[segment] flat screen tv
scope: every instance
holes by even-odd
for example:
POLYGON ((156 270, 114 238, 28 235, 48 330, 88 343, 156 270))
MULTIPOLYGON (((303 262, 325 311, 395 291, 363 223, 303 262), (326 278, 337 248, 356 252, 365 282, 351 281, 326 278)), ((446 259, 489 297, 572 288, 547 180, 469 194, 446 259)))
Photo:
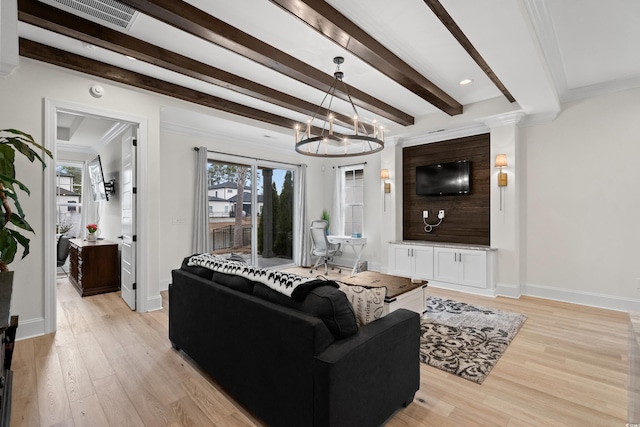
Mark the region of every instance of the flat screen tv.
POLYGON ((470 193, 470 162, 466 160, 461 161, 421 166, 416 167, 416 195, 443 195, 466 194, 470 193))
POLYGON ((97 157, 88 163, 89 178, 91 183, 92 193, 94 201, 109 201, 108 196, 105 185, 103 172, 99 154, 97 157))

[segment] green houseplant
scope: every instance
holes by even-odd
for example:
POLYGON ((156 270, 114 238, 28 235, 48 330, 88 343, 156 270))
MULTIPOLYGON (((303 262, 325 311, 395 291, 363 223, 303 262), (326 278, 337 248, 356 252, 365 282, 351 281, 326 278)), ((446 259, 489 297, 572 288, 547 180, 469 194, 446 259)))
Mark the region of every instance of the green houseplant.
POLYGON ((7 272, 9 264, 13 261, 20 245, 22 249, 22 259, 29 254, 29 245, 30 239, 25 236, 22 230, 34 233, 33 229, 25 219, 25 214, 20 204, 16 187, 30 195, 30 190, 22 183, 16 179, 15 168, 15 153, 17 152, 23 155, 32 163, 37 159, 41 164, 44 171, 46 165, 43 159, 32 147, 42 150, 47 156, 52 157, 51 152, 35 142, 32 136, 21 131, 13 129, 0 130, 0 260, 0 272, 7 272), (12 223, 12 227, 7 226, 12 223))
POLYGON ((329 213, 325 208, 322 212, 321 219, 327 222, 326 227, 326 231, 327 235, 329 233, 330 225, 330 215, 329 213))

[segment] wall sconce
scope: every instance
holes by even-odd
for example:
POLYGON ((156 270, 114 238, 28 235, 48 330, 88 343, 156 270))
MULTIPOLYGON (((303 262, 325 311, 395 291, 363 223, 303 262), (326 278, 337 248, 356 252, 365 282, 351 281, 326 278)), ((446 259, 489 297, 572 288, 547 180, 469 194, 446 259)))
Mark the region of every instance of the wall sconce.
POLYGON ((502 168, 508 166, 506 156, 506 154, 497 154, 495 160, 495 167, 500 169, 500 172, 498 174, 498 185, 500 189, 500 211, 502 211, 503 204, 502 201, 502 195, 503 187, 506 187, 508 181, 507 177, 507 173, 503 172, 502 168))
POLYGON ((389 179, 389 173, 388 169, 381 169, 380 178, 383 180, 385 180, 384 184, 384 188, 383 201, 384 211, 386 211, 386 194, 390 193, 391 191, 391 185, 389 181, 385 181, 389 179))
MULTIPOLYGON (((382 169, 381 172, 380 178, 384 180, 387 180, 389 179, 389 173, 388 169, 382 169)), ((391 186, 390 182, 386 181, 385 181, 384 186, 384 192, 386 193, 390 193, 391 191, 391 186)))
POLYGON ((495 167, 500 169, 500 171, 498 175, 498 185, 499 187, 503 187, 507 186, 507 174, 503 172, 502 171, 502 167, 506 167, 508 166, 506 156, 506 154, 499 154, 497 155, 496 156, 495 163, 495 167))

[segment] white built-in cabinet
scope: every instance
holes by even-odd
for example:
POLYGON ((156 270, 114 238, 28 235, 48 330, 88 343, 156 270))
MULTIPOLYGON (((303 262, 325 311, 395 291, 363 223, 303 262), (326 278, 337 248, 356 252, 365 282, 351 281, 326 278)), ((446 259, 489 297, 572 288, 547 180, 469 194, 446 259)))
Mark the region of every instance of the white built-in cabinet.
POLYGON ((401 244, 391 244, 389 252, 389 274, 401 276, 405 276, 427 280, 433 279, 433 247, 425 246, 413 246, 401 244))
POLYGON ((487 252, 483 250, 476 250, 445 248, 436 247, 434 250, 433 266, 434 272, 433 280, 480 288, 487 288, 487 252))
POLYGON ((451 245, 427 242, 411 243, 390 243, 388 255, 388 274, 425 280, 434 286, 491 294, 494 288, 493 277, 494 263, 493 250, 483 246, 476 247, 464 245, 451 245))

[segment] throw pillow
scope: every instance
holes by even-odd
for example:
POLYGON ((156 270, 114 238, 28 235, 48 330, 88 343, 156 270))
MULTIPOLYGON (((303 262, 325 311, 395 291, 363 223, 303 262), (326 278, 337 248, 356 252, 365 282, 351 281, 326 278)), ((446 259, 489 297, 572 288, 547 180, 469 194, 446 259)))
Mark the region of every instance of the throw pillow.
POLYGON ((308 293, 301 305, 300 310, 306 313, 321 319, 336 339, 346 338, 357 333, 358 327, 354 311, 345 294, 332 285, 316 287, 308 293))
POLYGON ((387 291, 387 287, 368 287, 357 285, 350 285, 342 282, 338 282, 340 290, 344 292, 351 304, 356 315, 356 319, 359 326, 365 325, 373 321, 383 317, 384 305, 384 301, 387 291))

